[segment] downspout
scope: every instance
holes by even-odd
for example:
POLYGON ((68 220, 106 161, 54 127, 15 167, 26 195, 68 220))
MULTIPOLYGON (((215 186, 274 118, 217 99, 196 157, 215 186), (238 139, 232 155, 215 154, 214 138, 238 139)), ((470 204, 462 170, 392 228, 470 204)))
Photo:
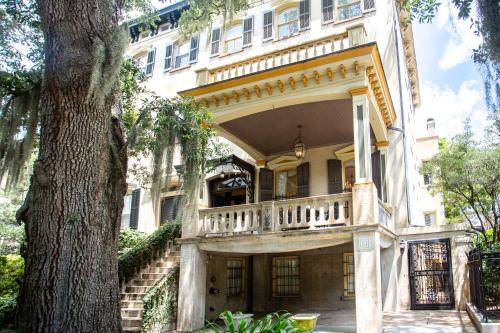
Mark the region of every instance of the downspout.
POLYGON ((394 31, 395 44, 396 52, 397 68, 399 91, 399 99, 401 119, 402 123, 401 124, 402 128, 400 132, 402 133, 403 139, 404 163, 404 173, 405 183, 406 199, 407 209, 408 225, 412 227, 412 213, 410 201, 409 196, 409 191, 410 189, 408 176, 409 172, 408 169, 407 146, 407 141, 405 131, 405 117, 403 107, 403 97, 401 77, 401 69, 399 52, 399 48, 397 28, 396 28, 399 23, 396 16, 397 9, 396 6, 396 1, 394 1, 393 11, 394 31))

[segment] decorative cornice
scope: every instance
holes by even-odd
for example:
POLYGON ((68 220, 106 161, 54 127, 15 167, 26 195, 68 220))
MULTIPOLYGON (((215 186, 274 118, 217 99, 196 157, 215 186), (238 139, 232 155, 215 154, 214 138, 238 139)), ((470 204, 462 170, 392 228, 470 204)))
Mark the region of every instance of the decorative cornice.
POLYGON ((348 92, 352 95, 350 96, 355 96, 359 95, 368 94, 368 87, 366 86, 362 86, 364 87, 359 87, 348 90, 350 91, 348 92))

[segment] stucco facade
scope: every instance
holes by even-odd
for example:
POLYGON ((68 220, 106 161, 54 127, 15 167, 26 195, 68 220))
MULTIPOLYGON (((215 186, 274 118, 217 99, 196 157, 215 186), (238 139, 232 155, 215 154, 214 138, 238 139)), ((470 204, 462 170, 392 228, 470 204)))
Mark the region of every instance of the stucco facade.
MULTIPOLYGON (((414 135, 414 112, 420 101, 416 63, 411 27, 400 24, 404 17, 393 0, 364 0, 350 2, 305 0, 299 1, 254 1, 248 10, 235 16, 232 22, 215 21, 211 28, 187 39, 179 37, 174 20, 185 4, 180 1, 161 11, 167 19, 149 36, 142 36, 131 26, 132 40, 128 53, 143 62, 148 76, 146 87, 164 97, 187 96, 204 105, 214 114, 217 134, 232 144, 234 156, 206 176, 200 196, 198 217, 184 222, 181 249, 177 331, 194 331, 226 309, 257 314, 284 309, 294 312, 321 312, 322 316, 334 316, 336 311, 347 310, 355 313, 357 332, 382 332, 382 312, 420 307, 419 301, 424 298, 427 306, 462 307, 467 296, 464 252, 470 241, 463 226, 447 226, 440 222, 426 227, 423 212, 417 141, 414 135), (445 280, 422 278, 417 274, 430 263, 445 275, 445 280), (306 146, 305 157, 297 155, 297 142, 306 146), (436 251, 434 259, 425 257, 426 249, 436 251)), ((139 230, 152 231, 163 221, 159 212, 153 212, 148 192, 143 190, 134 210, 139 230)), ((183 194, 181 186, 174 193, 164 193, 167 198, 183 194)))

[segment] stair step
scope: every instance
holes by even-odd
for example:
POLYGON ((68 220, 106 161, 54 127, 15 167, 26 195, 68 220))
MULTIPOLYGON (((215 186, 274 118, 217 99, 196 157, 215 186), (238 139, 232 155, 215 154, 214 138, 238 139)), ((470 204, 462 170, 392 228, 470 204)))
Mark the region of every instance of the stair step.
POLYGON ((144 271, 144 272, 148 274, 166 274, 169 270, 169 268, 165 267, 151 267, 144 271))
POLYGON ((142 273, 141 275, 141 279, 150 279, 159 280, 165 276, 165 274, 161 273, 142 273))
POLYGON ((122 330, 124 332, 136 333, 140 333, 141 331, 141 327, 123 327, 122 330))
POLYGON ((142 319, 138 318, 124 317, 122 317, 122 327, 125 328, 134 328, 139 327, 139 329, 142 325, 142 319))
POLYGON ((158 280, 159 279, 134 279, 132 282, 133 286, 146 286, 150 287, 154 285, 158 280))
POLYGON ((142 300, 145 294, 146 293, 139 293, 127 292, 121 294, 121 299, 124 301, 133 301, 142 300))
POLYGON ((140 307, 139 309, 133 308, 121 308, 122 318, 138 318, 140 319, 142 309, 140 307))
POLYGON ((125 292, 128 293, 140 293, 145 294, 149 288, 149 286, 128 286, 125 288, 125 292))
POLYGON ((121 303, 121 308, 131 308, 138 309, 136 308, 142 309, 142 304, 143 304, 142 300, 122 300, 121 303))

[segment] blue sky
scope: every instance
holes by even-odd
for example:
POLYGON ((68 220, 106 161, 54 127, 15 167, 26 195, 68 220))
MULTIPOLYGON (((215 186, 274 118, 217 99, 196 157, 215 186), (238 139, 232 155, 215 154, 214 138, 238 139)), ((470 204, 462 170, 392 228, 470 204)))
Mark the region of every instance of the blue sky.
POLYGON ((430 117, 436 119, 436 127, 440 135, 450 138, 463 130, 463 121, 469 116, 474 131, 479 135, 487 124, 487 113, 484 101, 484 93, 482 79, 478 66, 474 64, 471 58, 473 49, 480 43, 480 38, 474 35, 470 26, 470 21, 457 21, 455 8, 450 8, 445 2, 441 7, 437 16, 432 24, 422 24, 414 23, 413 28, 421 95, 421 106, 416 111, 417 136, 425 135, 425 120, 430 117))

